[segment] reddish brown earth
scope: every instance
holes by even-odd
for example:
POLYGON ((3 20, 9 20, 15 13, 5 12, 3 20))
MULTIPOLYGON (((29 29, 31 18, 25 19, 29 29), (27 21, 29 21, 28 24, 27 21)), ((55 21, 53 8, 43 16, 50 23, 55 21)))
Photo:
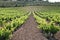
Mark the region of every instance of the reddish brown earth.
POLYGON ((60 40, 60 31, 59 31, 55 34, 55 38, 59 40, 60 40))
POLYGON ((30 15, 28 20, 22 25, 22 27, 18 29, 18 30, 13 33, 13 37, 9 40, 47 40, 40 31, 37 27, 37 24, 33 16, 34 15, 30 15))

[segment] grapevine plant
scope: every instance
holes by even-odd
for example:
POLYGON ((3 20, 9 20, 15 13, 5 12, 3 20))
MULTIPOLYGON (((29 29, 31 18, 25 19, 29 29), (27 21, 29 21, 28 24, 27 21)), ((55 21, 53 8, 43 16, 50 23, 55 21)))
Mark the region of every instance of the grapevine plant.
POLYGON ((38 28, 41 29, 41 30, 45 37, 46 37, 51 40, 54 40, 51 38, 56 38, 54 36, 60 29, 60 27, 58 26, 56 26, 52 23, 54 22, 47 23, 49 22, 45 22, 47 21, 33 13, 35 18, 37 22, 38 24, 39 22, 39 24, 38 28))
POLYGON ((55 26, 52 24, 47 25, 49 24, 40 24, 38 28, 42 30, 42 34, 43 32, 47 38, 53 38, 54 37, 54 33, 55 35, 60 29, 58 26, 55 26))
POLYGON ((12 37, 12 33, 19 27, 24 23, 30 14, 31 13, 27 13, 29 12, 23 10, 19 8, 15 9, 17 8, 7 8, 3 9, 5 8, 2 9, 0 8, 2 11, 0 11, 0 40, 9 40, 10 37, 12 37))

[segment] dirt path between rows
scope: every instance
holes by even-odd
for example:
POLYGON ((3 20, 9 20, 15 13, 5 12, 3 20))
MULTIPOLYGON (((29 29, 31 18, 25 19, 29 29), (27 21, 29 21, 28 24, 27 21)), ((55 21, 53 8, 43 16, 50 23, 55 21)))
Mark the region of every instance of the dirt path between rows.
POLYGON ((43 34, 39 32, 41 31, 37 28, 37 24, 33 16, 34 15, 30 15, 28 20, 22 25, 22 27, 17 30, 17 31, 13 33, 13 38, 12 36, 11 40, 48 40, 42 35, 43 34))

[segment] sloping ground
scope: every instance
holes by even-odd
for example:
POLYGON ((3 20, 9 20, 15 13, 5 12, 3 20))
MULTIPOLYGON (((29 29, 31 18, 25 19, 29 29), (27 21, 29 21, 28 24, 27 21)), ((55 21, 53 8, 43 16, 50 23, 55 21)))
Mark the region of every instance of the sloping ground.
POLYGON ((9 40, 48 40, 42 35, 43 34, 39 32, 41 31, 37 28, 37 24, 34 18, 33 19, 33 15, 30 15, 28 20, 22 25, 22 27, 17 30, 17 31, 13 33, 13 37, 9 40))

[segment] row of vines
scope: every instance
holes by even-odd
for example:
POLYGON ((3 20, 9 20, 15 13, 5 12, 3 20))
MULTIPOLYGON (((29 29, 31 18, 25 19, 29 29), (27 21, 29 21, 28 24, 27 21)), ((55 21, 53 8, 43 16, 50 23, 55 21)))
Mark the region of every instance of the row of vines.
POLYGON ((8 40, 11 36, 12 38, 12 33, 19 27, 24 23, 30 14, 30 13, 21 8, 17 7, 16 8, 10 7, 12 8, 0 8, 0 40, 8 40))
POLYGON ((42 8, 38 10, 40 11, 33 12, 33 14, 39 26, 38 27, 44 35, 48 40, 56 40, 55 35, 60 29, 60 7, 49 7, 45 6, 47 7, 42 7, 42 8))

